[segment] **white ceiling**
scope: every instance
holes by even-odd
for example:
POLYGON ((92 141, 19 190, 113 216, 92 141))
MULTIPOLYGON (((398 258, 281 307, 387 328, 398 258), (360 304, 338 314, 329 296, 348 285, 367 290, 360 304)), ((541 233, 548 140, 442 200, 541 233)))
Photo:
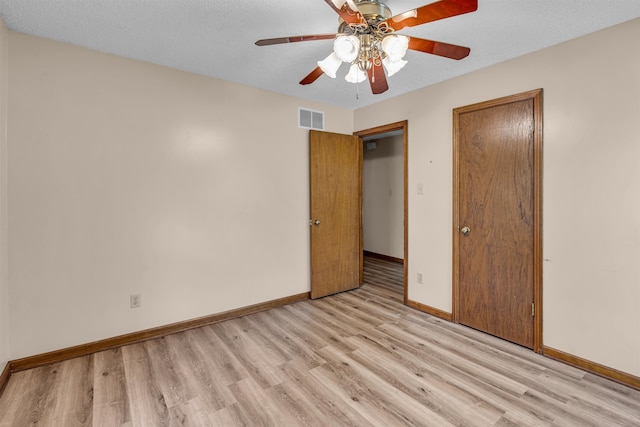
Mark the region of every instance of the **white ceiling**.
MULTIPOLYGON (((382 95, 372 95, 367 83, 358 85, 359 99, 356 99, 356 85, 343 81, 348 67, 343 64, 335 80, 324 75, 311 85, 302 86, 297 83, 316 67, 316 62, 331 53, 332 41, 326 40, 258 47, 253 44, 258 39, 284 36, 334 33, 337 29, 337 14, 322 0, 20 0, 0 0, 0 12, 7 26, 12 30, 239 83, 298 97, 355 109, 611 26, 640 16, 640 0, 479 0, 479 11, 403 30, 404 34, 471 47, 471 54, 467 58, 457 61, 413 51, 407 53, 408 66, 388 80, 390 89, 382 95)), ((427 0, 387 0, 394 15, 432 2, 427 0)))

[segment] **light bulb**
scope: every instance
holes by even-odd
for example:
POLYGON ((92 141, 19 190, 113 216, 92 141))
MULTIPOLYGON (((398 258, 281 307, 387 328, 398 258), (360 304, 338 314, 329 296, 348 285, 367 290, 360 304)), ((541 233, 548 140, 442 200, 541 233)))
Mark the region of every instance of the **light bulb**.
POLYGON ((318 61, 318 65, 322 70, 325 74, 332 78, 336 78, 336 73, 342 62, 335 53, 332 53, 322 61, 318 61))
POLYGON ((352 83, 359 83, 365 81, 367 78, 367 74, 360 69, 358 65, 354 63, 355 64, 352 64, 348 73, 345 78, 346 81, 352 83))
POLYGON ((392 62, 396 62, 403 58, 408 48, 409 39, 405 36, 394 34, 389 34, 384 37, 381 44, 383 50, 389 57, 392 62))
POLYGON ((334 53, 344 62, 350 63, 354 61, 357 57, 359 52, 360 44, 359 40, 356 36, 350 35, 348 36, 344 35, 340 35, 335 38, 334 44, 334 53))
POLYGON ((400 70, 407 64, 406 60, 401 59, 397 61, 391 61, 389 57, 387 55, 382 61, 385 68, 387 72, 387 76, 390 77, 392 76, 400 70))

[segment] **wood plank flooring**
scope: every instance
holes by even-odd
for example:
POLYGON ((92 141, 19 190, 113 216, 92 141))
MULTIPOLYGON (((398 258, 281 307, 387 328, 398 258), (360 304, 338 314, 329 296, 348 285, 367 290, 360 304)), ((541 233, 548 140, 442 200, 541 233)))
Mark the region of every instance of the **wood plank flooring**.
POLYGON ((0 426, 239 426, 640 426, 640 392, 533 353, 524 348, 414 310, 402 304, 402 265, 368 257, 365 262, 365 285, 359 289, 318 300, 302 302, 133 345, 14 374, 0 400, 0 426))

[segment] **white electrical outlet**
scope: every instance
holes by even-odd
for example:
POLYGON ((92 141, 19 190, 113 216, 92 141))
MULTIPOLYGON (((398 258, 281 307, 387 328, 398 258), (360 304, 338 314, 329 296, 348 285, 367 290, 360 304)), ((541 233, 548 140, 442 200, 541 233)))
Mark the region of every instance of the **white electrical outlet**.
POLYGON ((423 278, 422 273, 418 272, 417 275, 417 282, 420 284, 424 283, 423 282, 423 278))
POLYGON ((141 306, 141 295, 139 294, 132 294, 134 295, 130 295, 130 307, 133 308, 137 308, 141 306))

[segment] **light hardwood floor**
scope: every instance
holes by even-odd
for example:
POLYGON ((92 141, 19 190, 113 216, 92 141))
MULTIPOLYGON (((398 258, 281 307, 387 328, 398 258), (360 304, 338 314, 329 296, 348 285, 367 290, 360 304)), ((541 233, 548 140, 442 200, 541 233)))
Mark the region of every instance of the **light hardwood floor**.
POLYGON ((212 426, 340 426, 344 425, 361 426, 486 426, 640 426, 640 392, 533 353, 524 348, 408 308, 402 304, 402 267, 396 263, 368 258, 365 265, 365 285, 357 290, 313 301, 302 302, 133 345, 14 374, 0 402, 0 426, 212 426))

